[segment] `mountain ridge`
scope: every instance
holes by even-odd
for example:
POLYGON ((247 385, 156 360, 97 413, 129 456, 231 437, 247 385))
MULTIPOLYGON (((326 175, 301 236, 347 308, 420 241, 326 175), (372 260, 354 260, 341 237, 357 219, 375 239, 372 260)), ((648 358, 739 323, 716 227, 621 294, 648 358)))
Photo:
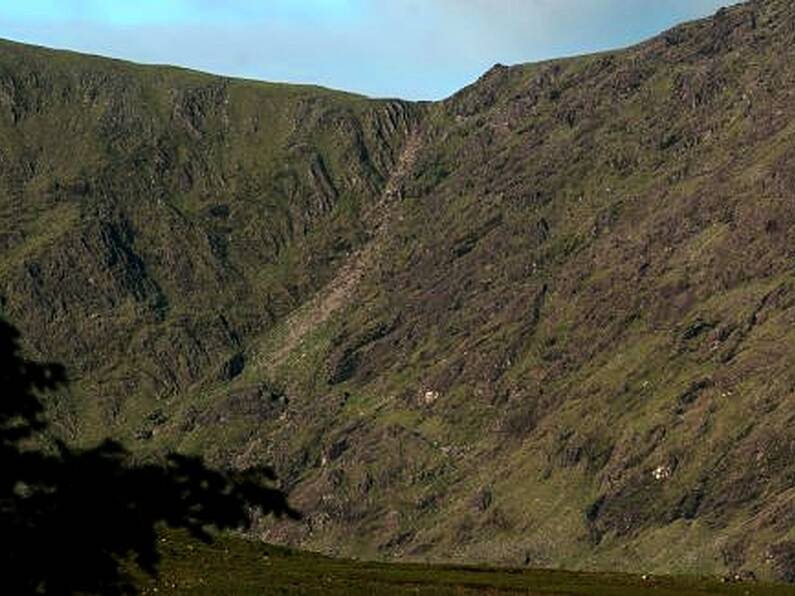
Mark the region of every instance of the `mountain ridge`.
POLYGON ((202 453, 220 466, 272 462, 307 520, 300 525, 262 523, 265 539, 348 556, 703 573, 751 570, 761 576, 792 581, 795 387, 792 323, 795 316, 792 118, 795 72, 788 61, 795 33, 793 6, 779 0, 766 0, 732 7, 622 51, 495 69, 442 103, 373 100, 309 88, 285 89, 151 68, 140 76, 71 55, 58 65, 34 56, 0 57, 1 294, 5 313, 23 329, 33 351, 70 365, 74 389, 50 403, 52 416, 71 440, 90 441, 111 433, 145 453, 170 448, 202 453))

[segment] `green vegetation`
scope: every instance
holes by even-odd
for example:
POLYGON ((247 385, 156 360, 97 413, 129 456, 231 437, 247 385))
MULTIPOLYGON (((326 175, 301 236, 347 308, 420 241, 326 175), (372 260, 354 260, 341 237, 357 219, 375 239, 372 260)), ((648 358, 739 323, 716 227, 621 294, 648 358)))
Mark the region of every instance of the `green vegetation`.
POLYGON ((3 570, 3 590, 15 594, 72 594, 76 593, 129 594, 135 591, 125 570, 154 577, 160 560, 157 529, 164 526, 184 529, 194 539, 211 540, 207 530, 251 529, 253 507, 262 514, 298 516, 287 504, 284 494, 272 487, 273 474, 268 468, 221 472, 207 469, 199 459, 171 454, 158 463, 142 463, 115 442, 107 441, 94 449, 74 450, 51 437, 38 395, 58 389, 66 380, 61 365, 30 361, 20 354, 17 330, 0 318, 0 382, 4 390, 0 405, 0 460, 4 472, 0 486, 0 560, 3 570))
POLYGON ((90 445, 111 436, 144 458, 174 450, 240 469, 268 462, 306 518, 300 523, 263 523, 259 533, 266 540, 330 555, 393 562, 444 562, 699 575, 752 572, 762 580, 795 581, 795 273, 791 241, 795 234, 795 64, 791 59, 795 9, 788 0, 763 0, 737 6, 625 50, 532 65, 498 66, 445 102, 426 104, 374 100, 317 88, 235 81, 177 69, 148 67, 4 43, 0 47, 0 305, 22 330, 32 354, 65 363, 75 384, 47 400, 52 423, 71 444, 90 445))
POLYGON ((162 558, 159 575, 155 580, 139 576, 137 586, 143 594, 215 594, 224 593, 247 594, 318 594, 329 595, 400 594, 413 595, 512 594, 570 596, 642 596, 647 594, 656 596, 705 595, 781 596, 792 593, 789 586, 728 583, 709 578, 650 576, 634 576, 617 574, 576 573, 561 571, 523 570, 467 566, 370 563, 330 558, 242 540, 237 537, 220 537, 210 544, 197 541, 182 533, 170 532, 161 535, 159 547, 162 558))

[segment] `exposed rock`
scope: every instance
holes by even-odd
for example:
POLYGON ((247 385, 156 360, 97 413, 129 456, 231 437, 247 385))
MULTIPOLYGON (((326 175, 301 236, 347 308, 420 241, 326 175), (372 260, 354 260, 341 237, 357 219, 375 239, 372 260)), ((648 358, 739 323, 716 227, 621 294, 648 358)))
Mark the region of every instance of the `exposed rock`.
POLYGON ((763 0, 738 5, 625 50, 532 65, 496 66, 474 84, 440 103, 371 100, 311 87, 263 85, 0 43, 0 305, 22 329, 30 352, 68 365, 75 390, 48 404, 56 428, 83 442, 109 435, 140 442, 143 452, 174 444, 201 451, 216 465, 272 463, 308 518, 307 525, 269 527, 269 537, 310 549, 443 559, 598 567, 665 568, 701 573, 700 561, 714 561, 715 574, 752 572, 790 579, 791 489, 795 471, 795 417, 793 239, 795 235, 795 70, 791 56, 795 9, 789 0, 763 0), (675 530, 677 552, 649 552, 645 545, 675 530))

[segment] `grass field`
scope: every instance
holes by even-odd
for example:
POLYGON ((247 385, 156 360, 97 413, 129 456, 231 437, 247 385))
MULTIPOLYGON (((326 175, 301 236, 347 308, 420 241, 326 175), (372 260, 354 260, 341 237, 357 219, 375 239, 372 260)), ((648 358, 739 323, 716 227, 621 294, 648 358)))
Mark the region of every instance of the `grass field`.
POLYGON ((782 595, 795 593, 793 586, 745 583, 741 584, 724 583, 717 578, 638 576, 623 574, 585 573, 545 570, 505 569, 476 567, 378 563, 335 559, 243 540, 236 537, 223 537, 210 544, 195 541, 183 533, 168 532, 161 539, 162 562, 159 576, 154 579, 138 575, 135 582, 143 594, 184 593, 219 594, 441 594, 532 594, 629 596, 642 595, 668 596, 688 594, 782 595))

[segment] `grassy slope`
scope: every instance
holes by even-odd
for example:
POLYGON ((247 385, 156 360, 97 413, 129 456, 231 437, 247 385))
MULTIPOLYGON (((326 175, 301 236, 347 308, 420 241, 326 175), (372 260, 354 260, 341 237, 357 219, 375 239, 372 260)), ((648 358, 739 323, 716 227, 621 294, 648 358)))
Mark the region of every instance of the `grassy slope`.
POLYGON ((684 26, 636 48, 597 56, 494 70, 449 101, 426 106, 379 102, 313 89, 262 85, 8 46, 2 55, 5 101, 0 293, 41 354, 69 362, 78 378, 77 397, 51 404, 64 432, 84 441, 110 431, 144 451, 169 447, 202 452, 219 465, 272 462, 308 518, 304 525, 263 525, 263 537, 333 554, 425 561, 488 561, 516 565, 706 573, 749 568, 764 577, 789 577, 793 558, 794 391, 792 242, 794 236, 792 6, 769 0, 725 11, 715 19, 684 26), (363 247, 375 246, 364 277, 346 293, 343 308, 320 318, 311 297, 324 295, 363 247), (318 322, 285 357, 275 355, 301 309, 318 322), (394 180, 413 128, 420 131, 416 157, 394 180), (373 211, 390 179, 402 198, 373 211))
POLYGON ((291 409, 296 419, 267 443, 256 436, 247 440, 248 451, 277 461, 289 436, 305 432, 307 450, 286 457, 308 457, 316 468, 299 476, 295 497, 316 519, 298 540, 325 551, 421 559, 522 561, 581 567, 713 572, 746 566, 768 575, 781 572, 773 552, 792 541, 793 295, 790 241, 793 235, 791 162, 793 72, 785 57, 792 37, 791 6, 769 2, 722 13, 717 19, 688 25, 630 51, 489 72, 481 81, 432 111, 425 123, 425 149, 405 193, 389 250, 350 310, 311 336, 280 373, 296 394, 315 397, 291 409), (355 371, 341 383, 329 373, 342 365, 355 371), (353 523, 362 542, 342 541, 353 523), (324 422, 313 437, 308 431, 317 412, 324 422))
POLYGON ((340 260, 365 234, 358 214, 377 196, 413 116, 409 105, 398 102, 372 102, 360 97, 312 87, 234 81, 182 70, 142 66, 4 43, 0 57, 4 99, 0 133, 3 143, 3 184, 0 190, 3 295, 7 314, 23 326, 36 350, 68 363, 86 408, 74 415, 81 427, 73 433, 86 441, 105 433, 108 426, 123 429, 130 438, 160 399, 185 392, 199 377, 238 354, 247 335, 266 328, 323 284, 340 260))
POLYGON ((220 539, 210 545, 198 542, 178 533, 167 533, 162 540, 160 550, 163 557, 160 576, 155 580, 140 575, 136 582, 143 594, 161 593, 310 594, 435 594, 521 594, 571 596, 579 595, 612 596, 653 594, 658 596, 723 594, 784 596, 792 591, 788 586, 722 583, 713 579, 656 576, 648 578, 617 574, 593 574, 552 571, 513 570, 482 567, 430 566, 418 564, 380 564, 328 558, 240 540, 232 537, 220 539))

